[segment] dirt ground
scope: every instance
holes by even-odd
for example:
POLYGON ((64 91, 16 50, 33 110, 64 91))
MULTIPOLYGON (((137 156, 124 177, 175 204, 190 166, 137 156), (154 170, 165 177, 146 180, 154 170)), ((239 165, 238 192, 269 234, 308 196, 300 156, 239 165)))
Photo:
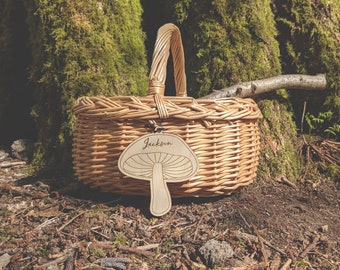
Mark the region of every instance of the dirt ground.
POLYGON ((304 182, 295 186, 288 182, 267 181, 261 180, 236 192, 230 196, 199 199, 178 199, 173 201, 173 206, 170 212, 161 218, 152 217, 148 211, 149 198, 121 196, 96 192, 72 180, 62 180, 44 176, 34 177, 27 174, 26 165, 22 162, 11 159, 1 161, 0 178, 0 269, 67 269, 232 269, 236 270, 253 269, 340 269, 340 186, 339 179, 322 179, 317 183, 304 182), (213 239, 231 248, 231 255, 226 254, 216 244, 203 254, 202 247, 213 239))

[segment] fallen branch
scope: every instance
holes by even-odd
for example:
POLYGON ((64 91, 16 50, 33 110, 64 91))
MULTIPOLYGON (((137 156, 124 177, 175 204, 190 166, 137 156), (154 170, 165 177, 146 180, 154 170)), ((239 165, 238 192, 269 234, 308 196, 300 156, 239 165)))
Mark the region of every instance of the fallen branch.
POLYGON ((215 90, 210 94, 201 99, 216 99, 230 97, 250 97, 259 94, 261 94, 280 89, 310 90, 325 90, 327 83, 325 74, 313 75, 309 75, 290 74, 286 75, 281 75, 268 78, 260 80, 256 80, 247 82, 243 82, 220 90, 215 90))

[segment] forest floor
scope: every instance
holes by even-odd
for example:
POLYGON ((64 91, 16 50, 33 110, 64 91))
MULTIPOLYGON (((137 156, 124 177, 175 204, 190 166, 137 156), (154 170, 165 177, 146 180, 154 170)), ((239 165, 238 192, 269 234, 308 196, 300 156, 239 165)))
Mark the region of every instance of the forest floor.
POLYGON ((199 199, 174 199, 171 211, 163 217, 152 217, 148 211, 149 198, 121 196, 97 192, 88 188, 73 180, 67 181, 44 176, 30 176, 24 162, 8 158, 0 162, 0 269, 47 269, 51 270, 92 269, 224 269, 242 270, 261 269, 340 269, 340 186, 339 179, 321 179, 317 182, 301 181, 295 184, 270 180, 261 180, 237 191, 229 196, 199 199))

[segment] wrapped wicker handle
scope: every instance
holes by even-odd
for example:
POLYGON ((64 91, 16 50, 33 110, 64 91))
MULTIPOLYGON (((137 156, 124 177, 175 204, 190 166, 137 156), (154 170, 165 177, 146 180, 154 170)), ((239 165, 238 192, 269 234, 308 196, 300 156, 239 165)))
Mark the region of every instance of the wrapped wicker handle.
POLYGON ((166 76, 166 72, 167 64, 170 53, 170 48, 172 55, 173 59, 174 71, 174 76, 176 91, 176 96, 185 97, 187 96, 185 67, 184 53, 180 31, 179 31, 178 27, 171 23, 168 23, 159 28, 156 39, 151 68, 149 76, 149 88, 148 95, 153 95, 158 94, 164 96, 166 76))

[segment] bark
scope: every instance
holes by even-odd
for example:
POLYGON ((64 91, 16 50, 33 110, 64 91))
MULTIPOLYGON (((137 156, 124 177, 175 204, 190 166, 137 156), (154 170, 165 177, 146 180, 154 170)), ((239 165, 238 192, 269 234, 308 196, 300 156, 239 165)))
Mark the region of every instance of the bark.
POLYGON ((273 77, 260 80, 256 80, 247 82, 242 82, 238 84, 219 90, 215 90, 210 94, 201 98, 208 99, 216 99, 230 97, 251 97, 256 95, 261 94, 280 89, 309 90, 325 90, 327 83, 325 74, 309 75, 290 74, 288 75, 281 75, 273 77))

